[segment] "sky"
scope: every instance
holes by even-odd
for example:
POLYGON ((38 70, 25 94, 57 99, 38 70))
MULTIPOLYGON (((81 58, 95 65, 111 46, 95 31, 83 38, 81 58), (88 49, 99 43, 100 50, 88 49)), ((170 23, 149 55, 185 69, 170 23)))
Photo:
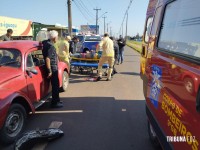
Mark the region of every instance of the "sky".
MULTIPOLYGON (((8 0, 10 1, 2 0, 0 7, 0 15, 10 17, 30 20, 35 22, 39 22, 45 24, 54 24, 58 23, 62 25, 68 26, 67 0, 56 0, 58 1, 52 0, 8 0)), ((72 22, 73 26, 81 27, 79 26, 88 24, 93 25, 97 24, 96 23, 96 12, 93 8, 102 8, 99 12, 99 19, 100 33, 103 33, 104 29, 104 19, 100 16, 106 12, 105 16, 107 17, 105 21, 107 25, 109 23, 108 27, 111 28, 113 35, 118 36, 124 15, 127 8, 129 4, 130 0, 72 0, 72 22)), ((144 26, 146 15, 147 6, 149 0, 133 0, 132 4, 129 10, 128 25, 128 36, 135 36, 138 32, 141 36, 143 33, 144 26)), ((126 22, 124 22, 124 34, 125 32, 125 28, 126 22)))

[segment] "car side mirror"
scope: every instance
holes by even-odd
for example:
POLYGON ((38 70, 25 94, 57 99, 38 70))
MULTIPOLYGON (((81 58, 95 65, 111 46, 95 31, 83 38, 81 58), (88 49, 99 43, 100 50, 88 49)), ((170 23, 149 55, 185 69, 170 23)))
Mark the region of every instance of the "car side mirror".
POLYGON ((30 72, 33 74, 37 75, 38 73, 38 72, 35 68, 31 68, 33 69, 30 69, 30 72))
POLYGON ((31 68, 26 70, 29 77, 32 78, 32 74, 33 74, 37 75, 38 73, 38 72, 35 68, 31 68))

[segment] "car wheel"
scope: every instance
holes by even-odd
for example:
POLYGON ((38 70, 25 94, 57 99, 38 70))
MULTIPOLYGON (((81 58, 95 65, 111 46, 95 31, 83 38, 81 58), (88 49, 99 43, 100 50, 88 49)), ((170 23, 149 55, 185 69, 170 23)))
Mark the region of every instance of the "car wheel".
POLYGON ((62 80, 62 84, 61 91, 64 92, 67 90, 69 83, 69 76, 67 72, 65 70, 63 73, 62 80))
POLYGON ((152 126, 148 120, 148 132, 150 140, 151 141, 155 148, 160 148, 160 144, 158 140, 157 136, 152 126))
POLYGON ((23 106, 19 104, 12 104, 8 112, 8 114, 5 121, 3 126, 0 132, 0 139, 3 143, 8 144, 14 142, 17 137, 19 137, 20 134, 23 129, 25 122, 26 116, 26 112, 23 106))

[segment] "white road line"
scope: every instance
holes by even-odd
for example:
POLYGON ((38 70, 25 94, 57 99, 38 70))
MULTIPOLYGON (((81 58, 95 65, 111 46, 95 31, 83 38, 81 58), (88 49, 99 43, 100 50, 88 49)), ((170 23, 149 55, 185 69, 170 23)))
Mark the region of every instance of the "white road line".
POLYGON ((61 113, 83 113, 83 110, 64 110, 62 111, 36 111, 35 114, 48 114, 61 113))

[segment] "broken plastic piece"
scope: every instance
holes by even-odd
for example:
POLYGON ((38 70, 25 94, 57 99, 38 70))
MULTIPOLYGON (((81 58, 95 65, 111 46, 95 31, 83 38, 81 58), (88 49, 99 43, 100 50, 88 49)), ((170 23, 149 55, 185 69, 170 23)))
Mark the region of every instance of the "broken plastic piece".
POLYGON ((64 135, 64 132, 62 130, 58 129, 50 128, 51 129, 42 130, 38 130, 30 131, 26 133, 20 138, 16 141, 14 149, 17 150, 27 150, 33 148, 33 146, 37 143, 43 142, 51 140, 53 140, 60 137, 64 135))

